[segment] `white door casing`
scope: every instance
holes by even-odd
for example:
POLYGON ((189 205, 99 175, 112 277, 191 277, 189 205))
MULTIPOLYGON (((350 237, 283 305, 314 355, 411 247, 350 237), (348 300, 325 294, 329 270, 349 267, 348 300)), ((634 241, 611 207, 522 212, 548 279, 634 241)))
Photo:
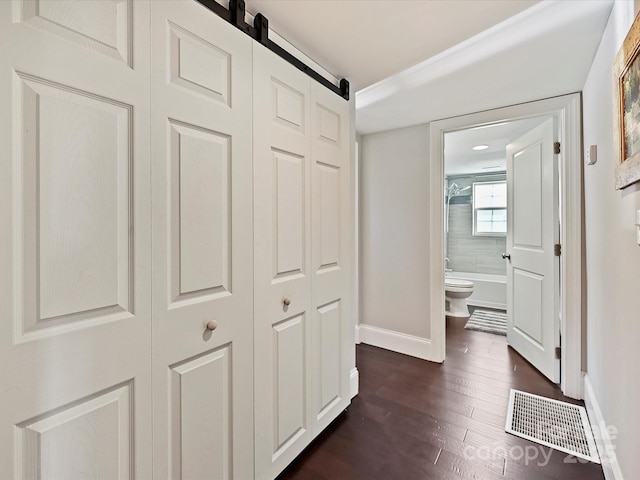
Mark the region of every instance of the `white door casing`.
POLYGON ((153 287, 154 478, 253 478, 253 246, 252 201, 251 39, 196 2, 164 1, 152 3, 152 69, 151 137, 152 141, 153 287))
POLYGON ((554 143, 557 137, 556 121, 554 116, 507 146, 507 253, 511 256, 507 260, 507 342, 554 383, 560 382, 560 363, 555 354, 555 347, 559 345, 559 259, 554 254, 554 246, 559 240, 558 175, 557 156, 554 152, 554 143))
POLYGON ((536 116, 555 115, 558 119, 561 147, 559 166, 560 174, 560 208, 561 212, 560 239, 562 245, 560 289, 562 293, 560 300, 562 348, 561 353, 561 388, 564 394, 572 398, 580 399, 583 395, 583 378, 581 369, 582 351, 581 333, 582 327, 582 301, 584 293, 577 285, 581 285, 583 275, 582 264, 582 182, 581 103, 580 94, 572 94, 470 114, 430 123, 430 187, 429 210, 430 220, 429 263, 431 287, 429 292, 431 335, 431 360, 441 362, 445 360, 444 273, 444 187, 444 163, 443 140, 445 132, 536 116))
POLYGON ((3 200, 0 206, 0 434, 0 478, 150 478, 152 474, 151 430, 151 346, 149 156, 149 3, 144 1, 41 2, 0 2, 0 188, 3 200))

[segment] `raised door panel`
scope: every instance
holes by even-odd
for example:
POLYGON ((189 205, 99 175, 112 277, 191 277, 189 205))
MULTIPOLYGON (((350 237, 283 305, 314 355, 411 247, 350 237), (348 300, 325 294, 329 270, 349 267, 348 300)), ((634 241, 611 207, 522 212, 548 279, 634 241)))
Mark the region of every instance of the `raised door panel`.
POLYGON ((131 439, 133 432, 131 404, 132 400, 132 383, 128 382, 72 405, 19 424, 17 430, 19 478, 33 479, 40 478, 80 479, 87 478, 108 480, 115 478, 127 479, 134 478, 133 464, 135 456, 131 439))
POLYGON ((544 300, 543 295, 543 276, 514 268, 513 277, 513 297, 514 313, 513 311, 514 324, 513 328, 526 339, 527 343, 531 343, 539 348, 543 348, 542 344, 543 340, 542 336, 543 322, 542 308, 544 300))
POLYGON ((277 150, 273 152, 275 179, 274 197, 272 200, 275 205, 275 224, 273 230, 273 243, 275 247, 274 257, 274 279, 280 279, 293 275, 304 275, 305 271, 305 190, 305 158, 277 150))
POLYGON ((0 478, 76 478, 151 477, 151 376, 149 368, 151 328, 149 118, 149 14, 147 2, 26 2, 0 2, 0 26, 4 40, 0 45, 0 102, 8 107, 0 111, 0 155, 5 159, 0 166, 0 181, 2 193, 0 247, 0 319, 0 384, 4 393, 0 415, 0 478))
POLYGON ((87 320, 107 320, 115 316, 130 316, 132 273, 131 245, 134 240, 128 228, 132 214, 131 183, 131 106, 24 75, 18 75, 16 89, 20 104, 19 114, 22 119, 21 165, 23 170, 22 196, 23 208, 22 228, 25 241, 20 252, 22 268, 21 272, 25 286, 20 327, 20 338, 61 325, 76 325, 87 320))
POLYGON ((233 440, 231 376, 231 362, 230 347, 226 345, 213 351, 170 367, 171 383, 170 403, 171 407, 170 470, 172 478, 198 479, 203 478, 233 478, 232 460, 233 440))
POLYGON ((339 167, 318 163, 316 169, 316 173, 319 178, 317 183, 319 190, 319 218, 316 225, 319 230, 318 244, 313 246, 319 250, 319 264, 317 273, 334 268, 340 268, 341 226, 340 222, 341 216, 341 198, 346 193, 341 191, 340 178, 341 171, 339 167))
POLYGON ((349 103, 318 84, 312 86, 311 142, 312 178, 312 296, 314 333, 313 350, 313 399, 312 406, 315 420, 314 433, 319 432, 347 406, 350 400, 349 387, 350 365, 348 365, 350 342, 350 265, 350 171, 348 131, 349 120, 349 103))
POLYGON ((229 106, 231 99, 231 54, 223 49, 175 23, 168 21, 168 27, 170 31, 170 77, 172 82, 199 95, 215 100, 229 106))
POLYGON ((305 389, 305 369, 300 359, 304 358, 305 346, 305 331, 307 327, 304 315, 298 315, 292 318, 280 322, 273 326, 273 340, 272 345, 275 356, 273 364, 273 377, 277 383, 273 386, 275 403, 273 437, 273 455, 278 456, 305 431, 306 420, 305 389))
POLYGON ((274 78, 271 83, 272 113, 274 123, 281 125, 303 135, 305 134, 306 116, 306 105, 305 94, 297 90, 293 87, 281 81, 274 78))
POLYGON ((316 368, 317 390, 316 399, 318 407, 317 417, 322 418, 326 412, 331 410, 335 403, 340 401, 342 395, 340 382, 342 377, 341 371, 344 367, 342 345, 344 341, 341 327, 342 321, 342 310, 340 300, 317 308, 317 318, 318 322, 315 342, 318 353, 316 368))
POLYGON ((132 55, 133 0, 93 0, 89 2, 82 0, 14 0, 14 14, 21 22, 65 39, 83 47, 100 53, 131 65, 132 55))
POLYGON ((513 207, 513 236, 514 247, 524 247, 530 249, 540 250, 542 246, 543 223, 542 218, 543 207, 542 190, 543 167, 542 146, 541 142, 536 142, 520 150, 513 158, 513 184, 512 188, 517 190, 518 194, 514 196, 513 207))
POLYGON ((218 296, 231 293, 231 217, 232 203, 230 187, 231 177, 231 139, 228 135, 179 122, 170 119, 170 155, 171 189, 170 205, 172 218, 171 245, 172 301, 213 295, 218 296))
POLYGON ((153 346, 154 406, 154 453, 156 478, 253 478, 253 430, 253 261, 251 123, 251 40, 197 2, 164 1, 151 3, 152 37, 151 133, 154 168, 152 175, 154 315, 153 346))
POLYGON ((260 45, 254 45, 254 200, 255 240, 254 275, 255 307, 254 329, 255 341, 255 412, 256 444, 256 478, 273 478, 301 452, 311 439, 312 418, 309 406, 311 399, 310 343, 312 328, 309 323, 313 316, 310 311, 311 217, 310 201, 311 187, 309 128, 309 79, 260 45))

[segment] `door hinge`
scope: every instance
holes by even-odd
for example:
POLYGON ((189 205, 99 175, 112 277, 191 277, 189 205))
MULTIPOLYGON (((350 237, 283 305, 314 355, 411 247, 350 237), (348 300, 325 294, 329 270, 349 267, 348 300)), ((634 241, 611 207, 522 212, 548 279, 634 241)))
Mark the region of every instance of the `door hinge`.
POLYGON ((561 146, 560 142, 554 142, 554 154, 560 154, 561 150, 561 146))
POLYGON ((560 358, 561 360, 561 347, 555 347, 555 359, 559 360, 560 358))
POLYGON ((561 255, 561 244, 555 244, 554 247, 554 255, 558 257, 561 255))

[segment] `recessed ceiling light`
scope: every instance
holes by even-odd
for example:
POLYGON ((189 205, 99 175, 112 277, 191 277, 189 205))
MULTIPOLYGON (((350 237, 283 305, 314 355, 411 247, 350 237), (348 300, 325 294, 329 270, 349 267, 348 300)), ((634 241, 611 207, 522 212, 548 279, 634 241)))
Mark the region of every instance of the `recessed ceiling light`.
POLYGON ((482 145, 477 145, 471 148, 475 151, 485 150, 489 148, 489 145, 481 144, 482 145))

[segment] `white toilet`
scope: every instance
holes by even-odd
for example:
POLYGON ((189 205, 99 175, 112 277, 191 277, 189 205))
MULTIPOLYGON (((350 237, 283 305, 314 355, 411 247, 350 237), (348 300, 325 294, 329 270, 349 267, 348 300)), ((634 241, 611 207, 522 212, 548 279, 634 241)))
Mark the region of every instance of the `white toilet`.
POLYGON ((473 292, 474 283, 470 281, 454 278, 445 277, 445 313, 447 316, 468 318, 470 315, 466 300, 473 292))

